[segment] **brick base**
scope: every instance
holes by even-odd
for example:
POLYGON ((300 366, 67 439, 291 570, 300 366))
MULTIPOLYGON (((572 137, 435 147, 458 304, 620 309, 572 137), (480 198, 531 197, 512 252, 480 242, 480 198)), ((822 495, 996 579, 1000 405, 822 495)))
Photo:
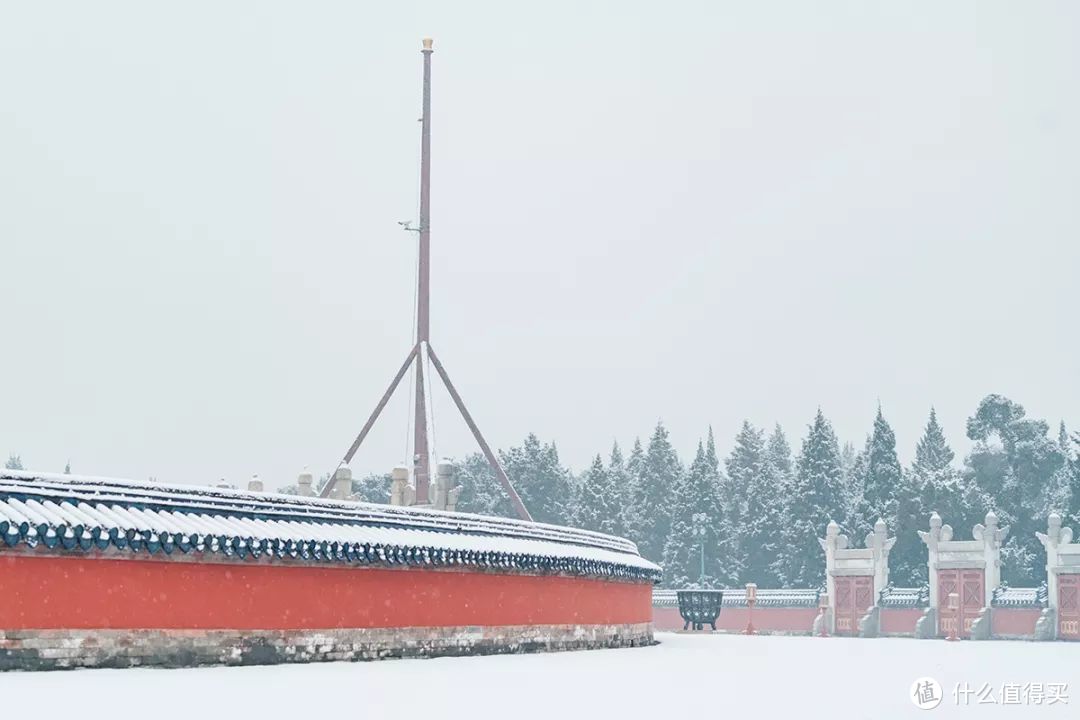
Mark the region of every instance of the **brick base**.
POLYGON ((654 644, 652 623, 610 625, 528 625, 520 626, 298 630, 18 630, 0 631, 0 670, 45 670, 87 667, 187 667, 205 665, 257 665, 296 662, 344 661, 517 653, 644 646, 654 644))

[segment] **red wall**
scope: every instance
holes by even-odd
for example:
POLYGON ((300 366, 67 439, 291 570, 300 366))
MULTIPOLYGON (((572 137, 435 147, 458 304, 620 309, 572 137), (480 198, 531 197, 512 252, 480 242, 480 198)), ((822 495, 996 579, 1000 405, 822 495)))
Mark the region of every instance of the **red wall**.
POLYGON ((886 635, 914 635, 917 621, 924 613, 925 608, 881 608, 880 613, 880 633, 886 635))
POLYGON ((349 568, 305 566, 221 564, 0 554, 0 629, 309 629, 432 626, 486 626, 532 624, 616 624, 649 622, 652 614, 650 584, 633 584, 576 578, 403 569, 349 568))
MULTIPOLYGON (((665 607, 652 607, 652 614, 654 629, 666 631, 681 630, 684 622, 679 614, 677 608, 665 607)), ((721 615, 724 615, 722 610, 721 615)))
POLYGON ((1030 637, 1034 635, 1035 625, 1042 612, 1041 608, 999 608, 992 609, 991 616, 992 635, 996 637, 1030 637))
MULTIPOLYGON (((753 612, 753 624, 756 629, 763 631, 811 634, 815 617, 819 614, 819 610, 812 608, 755 608, 753 612)), ((745 629, 749 618, 748 608, 723 608, 717 620, 716 626, 718 631, 740 632, 745 629)), ((653 621, 655 630, 682 630, 684 623, 676 607, 653 607, 653 621)))

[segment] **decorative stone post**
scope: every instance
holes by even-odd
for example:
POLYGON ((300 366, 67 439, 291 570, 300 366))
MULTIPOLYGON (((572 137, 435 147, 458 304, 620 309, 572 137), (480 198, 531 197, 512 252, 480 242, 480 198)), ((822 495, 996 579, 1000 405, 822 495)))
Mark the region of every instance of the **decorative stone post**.
POLYGON ((450 512, 456 512, 456 506, 463 488, 459 484, 449 491, 448 496, 447 505, 445 509, 450 512))
POLYGON ((342 466, 337 469, 330 481, 334 484, 328 497, 337 500, 346 500, 352 494, 352 474, 350 468, 342 466))
POLYGON ((297 483, 298 495, 303 496, 314 496, 313 483, 313 474, 305 470, 299 474, 297 483))
POLYGON ((826 530, 826 535, 824 539, 819 538, 819 543, 826 554, 826 595, 828 599, 828 605, 827 612, 823 614, 822 619, 826 624, 827 632, 835 634, 835 582, 834 575, 836 552, 842 549, 846 549, 848 545, 848 537, 839 532, 839 526, 836 522, 831 520, 828 524, 826 530))
POLYGON ((940 543, 951 541, 953 536, 953 531, 950 525, 944 524, 939 514, 935 511, 931 515, 929 521, 930 531, 918 531, 920 538, 928 549, 928 562, 929 606, 917 623, 915 636, 923 638, 933 637, 937 633, 938 579, 936 570, 938 562, 938 548, 940 543))
POLYGON ((867 534, 864 549, 849 548, 848 536, 840 533, 838 524, 831 520, 826 529, 826 537, 818 540, 826 555, 826 583, 828 610, 816 624, 829 623, 824 627, 814 628, 818 632, 830 630, 834 633, 872 637, 877 635, 877 598, 889 582, 888 558, 897 538, 888 538, 887 524, 879 517, 872 532, 867 534))
POLYGON ((453 465, 449 462, 444 460, 436 464, 436 476, 432 496, 433 501, 432 506, 436 509, 446 509, 448 504, 449 495, 453 482, 453 465))
POLYGON ((874 575, 873 587, 874 595, 874 603, 876 607, 881 592, 889 585, 889 555, 896 542, 896 538, 887 538, 887 523, 880 517, 874 525, 874 530, 866 536, 865 543, 866 547, 872 551, 874 575))
POLYGON ((264 488, 263 482, 258 478, 260 477, 256 474, 249 480, 247 489, 250 491, 262 492, 264 488))
POLYGON ((404 506, 413 504, 415 499, 415 489, 408 483, 409 475, 408 467, 398 466, 392 469, 391 478, 391 505, 404 506))
POLYGON ((454 511, 462 489, 456 485, 454 478, 454 466, 449 460, 443 460, 436 465, 436 477, 433 508, 454 511))
POLYGON ((973 529, 973 538, 982 543, 986 574, 985 578, 984 599, 984 607, 990 607, 993 597, 993 592, 1000 584, 1001 571, 1000 554, 1001 548, 1008 533, 1008 528, 999 528, 997 515, 990 510, 985 517, 985 526, 981 524, 976 524, 973 529))
POLYGON ((1080 636, 1080 607, 1071 607, 1078 594, 1071 589, 1080 585, 1076 578, 1080 577, 1080 543, 1075 543, 1072 528, 1062 527, 1062 517, 1056 511, 1048 517, 1048 528, 1046 534, 1037 531, 1036 535, 1047 551, 1047 605, 1036 625, 1035 636, 1036 640, 1053 640, 1062 635, 1072 640, 1080 636), (1059 623, 1062 580, 1069 586, 1070 605, 1059 623), (1070 615, 1070 611, 1076 614, 1076 619, 1070 615))

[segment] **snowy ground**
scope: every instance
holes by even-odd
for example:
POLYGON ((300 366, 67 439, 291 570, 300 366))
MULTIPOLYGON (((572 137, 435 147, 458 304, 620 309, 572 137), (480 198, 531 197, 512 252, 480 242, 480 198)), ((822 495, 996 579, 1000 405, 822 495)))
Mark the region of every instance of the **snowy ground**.
POLYGON ((660 645, 653 648, 496 657, 182 670, 90 670, 66 672, 0 674, 0 717, 150 718, 154 720, 232 718, 260 720, 319 718, 481 718, 565 720, 584 717, 605 720, 698 716, 705 718, 866 718, 945 717, 1080 718, 1080 643, 962 642, 785 637, 659 634, 660 645), (1067 684, 1068 703, 1034 705, 1027 688, 1017 705, 1002 705, 1002 687, 1028 684, 1067 684), (945 698, 935 710, 920 710, 909 699, 913 681, 928 675, 942 685, 945 698), (995 704, 979 703, 978 691, 988 684, 995 704), (952 690, 966 685, 972 692, 957 704, 952 690))

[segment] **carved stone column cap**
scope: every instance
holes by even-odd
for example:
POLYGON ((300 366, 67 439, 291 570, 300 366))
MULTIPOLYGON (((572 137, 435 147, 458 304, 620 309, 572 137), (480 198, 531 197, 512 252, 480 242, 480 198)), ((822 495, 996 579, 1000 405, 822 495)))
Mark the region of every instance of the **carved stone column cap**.
POLYGON ((391 472, 391 477, 393 481, 407 481, 409 472, 408 468, 403 466, 395 466, 391 472))
POLYGON ((940 515, 935 511, 931 515, 929 520, 930 528, 935 529, 942 527, 942 519, 940 515))
POLYGON ((1070 544, 1073 540, 1073 532, 1071 528, 1067 527, 1062 527, 1062 518, 1060 514, 1056 512, 1052 512, 1048 518, 1048 526, 1047 533, 1036 532, 1035 534, 1045 547, 1048 545, 1054 547, 1064 544, 1070 544))

